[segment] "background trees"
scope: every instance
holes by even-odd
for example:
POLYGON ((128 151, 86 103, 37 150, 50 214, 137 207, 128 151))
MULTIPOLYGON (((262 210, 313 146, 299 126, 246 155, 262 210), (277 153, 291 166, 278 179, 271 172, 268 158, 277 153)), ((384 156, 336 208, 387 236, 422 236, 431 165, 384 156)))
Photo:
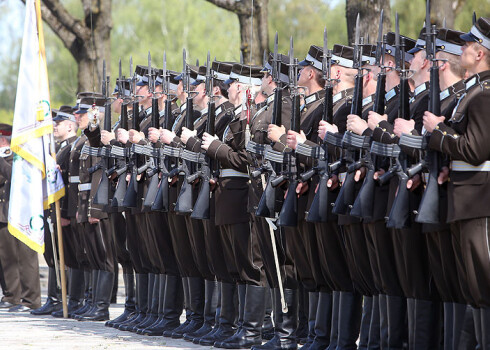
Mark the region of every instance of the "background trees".
MULTIPOLYGON (((273 48, 270 40, 278 30, 280 52, 287 53, 289 46, 289 36, 294 36, 295 54, 299 59, 305 55, 311 44, 322 45, 323 27, 327 27, 330 45, 352 43, 356 13, 361 12, 361 32, 364 37, 368 32, 371 42, 375 41, 380 7, 385 8, 385 31, 390 30, 390 19, 393 24, 395 11, 399 12, 401 33, 416 38, 423 24, 425 13, 425 0, 254 0, 254 31, 252 44, 250 44, 250 20, 252 0, 167 0, 163 1, 145 0, 42 0, 47 16, 45 30, 52 105, 74 104, 76 91, 99 89, 102 60, 106 59, 114 83, 117 73, 117 61, 122 58, 124 75, 129 75, 129 58, 132 54, 134 64, 146 64, 147 54, 151 50, 154 65, 162 66, 163 50, 167 52, 168 67, 179 72, 182 68, 182 47, 187 49, 189 62, 204 61, 208 50, 219 60, 238 61, 242 52, 247 63, 253 46, 252 62, 261 64, 263 51, 273 48), (387 11, 389 3, 392 11, 387 11)), ((0 0, 0 39, 4 48, 0 53, 0 122, 9 122, 13 115, 24 14, 23 0, 0 0)), ((473 10, 480 16, 488 16, 490 12, 490 2, 478 0, 432 0, 432 21, 439 24, 446 16, 447 27, 465 31, 470 29, 473 10)))

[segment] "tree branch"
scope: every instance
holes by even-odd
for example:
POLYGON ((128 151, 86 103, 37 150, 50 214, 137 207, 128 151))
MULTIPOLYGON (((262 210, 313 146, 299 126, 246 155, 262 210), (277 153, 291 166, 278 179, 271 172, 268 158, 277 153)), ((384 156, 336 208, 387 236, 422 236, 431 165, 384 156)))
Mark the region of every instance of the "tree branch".
POLYGON ((205 0, 219 7, 235 13, 238 15, 251 15, 251 2, 246 0, 239 1, 233 0, 205 0))
POLYGON ((66 29, 72 32, 79 38, 84 38, 91 34, 87 27, 83 25, 81 21, 73 17, 60 2, 59 0, 42 0, 42 4, 44 4, 50 11, 54 17, 56 17, 61 24, 66 27, 66 29))

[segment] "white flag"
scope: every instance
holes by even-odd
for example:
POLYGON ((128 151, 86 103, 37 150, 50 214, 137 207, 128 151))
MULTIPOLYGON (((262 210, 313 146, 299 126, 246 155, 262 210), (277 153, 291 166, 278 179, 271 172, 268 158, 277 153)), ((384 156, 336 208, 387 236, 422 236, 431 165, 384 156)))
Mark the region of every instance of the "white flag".
POLYGON ((53 128, 50 104, 48 80, 39 0, 26 0, 26 13, 15 106, 11 144, 11 148, 14 153, 12 171, 12 178, 8 222, 9 232, 34 250, 44 253, 44 210, 64 195, 64 187, 62 179, 50 150, 53 128))

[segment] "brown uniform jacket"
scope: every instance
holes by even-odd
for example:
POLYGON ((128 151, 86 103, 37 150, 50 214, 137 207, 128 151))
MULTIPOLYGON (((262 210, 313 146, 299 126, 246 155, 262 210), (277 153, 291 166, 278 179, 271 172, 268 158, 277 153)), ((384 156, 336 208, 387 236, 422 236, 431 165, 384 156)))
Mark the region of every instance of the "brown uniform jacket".
POLYGON ((60 202, 61 212, 61 216, 68 219, 69 198, 70 192, 68 191, 69 181, 68 174, 69 170, 70 156, 71 148, 73 143, 78 137, 75 136, 63 141, 59 144, 59 148, 56 154, 56 161, 59 166, 63 181, 66 189, 65 196, 61 198, 60 202))
POLYGON ((78 186, 80 182, 80 158, 81 150, 87 139, 83 134, 75 140, 72 144, 70 152, 68 171, 68 190, 67 188, 68 196, 68 211, 67 215, 71 218, 75 218, 78 210, 78 196, 79 192, 78 190, 78 186))
POLYGON ((13 152, 9 156, 5 157, 0 157, 0 222, 4 223, 8 223, 8 216, 9 202, 11 181, 11 177, 13 158, 13 152))
MULTIPOLYGON (((248 194, 250 182, 248 177, 220 177, 215 194, 215 221, 216 225, 222 225, 235 224, 249 222, 250 218, 248 211, 248 194)), ((207 151, 207 155, 220 162, 221 169, 230 169, 244 173, 248 173, 248 165, 247 154, 245 150, 245 134, 246 120, 240 119, 242 112, 241 106, 234 110, 234 118, 227 127, 222 138, 223 141, 215 140, 211 143, 207 151)))
MULTIPOLYGON (((488 108, 490 99, 490 70, 475 75, 466 80, 466 93, 459 101, 450 120, 450 126, 440 123, 433 132, 430 141, 430 147, 447 154, 454 160, 460 160, 475 166, 479 165, 490 159, 490 138, 488 134, 489 118, 488 108)), ((448 209, 448 222, 485 217, 490 216, 490 171, 457 171, 451 170, 448 191, 449 204, 448 209)))

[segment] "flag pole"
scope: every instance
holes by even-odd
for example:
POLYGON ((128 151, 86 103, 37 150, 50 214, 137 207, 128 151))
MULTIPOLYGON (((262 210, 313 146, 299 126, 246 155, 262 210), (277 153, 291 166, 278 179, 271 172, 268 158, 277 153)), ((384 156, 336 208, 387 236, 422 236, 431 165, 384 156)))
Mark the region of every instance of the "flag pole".
MULTIPOLYGON (((65 265, 63 243, 61 220, 60 203, 58 198, 55 202, 55 207, 56 225, 58 241, 58 247, 60 264, 59 264, 61 279, 62 302, 63 310, 63 317, 68 318, 67 296, 66 283, 65 265)), ((35 6, 37 18, 37 22, 39 42, 40 54, 43 59, 44 65, 46 62, 45 48, 44 41, 44 36, 43 32, 41 11, 40 0, 35 0, 35 6)), ((56 159, 54 138, 53 133, 50 133, 50 152, 53 159, 56 159)), ((53 246, 56 244, 53 242, 53 246)))

